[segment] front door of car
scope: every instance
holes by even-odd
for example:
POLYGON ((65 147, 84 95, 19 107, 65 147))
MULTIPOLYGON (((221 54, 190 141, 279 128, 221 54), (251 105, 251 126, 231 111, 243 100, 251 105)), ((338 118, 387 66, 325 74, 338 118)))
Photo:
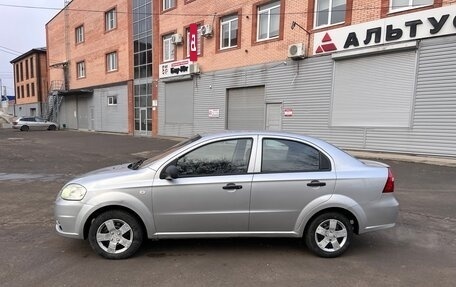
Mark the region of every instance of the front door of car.
POLYGON ((214 142, 201 146, 174 159, 163 167, 160 178, 154 181, 153 190, 153 207, 155 226, 158 234, 179 232, 184 233, 233 232, 248 231, 249 209, 252 174, 247 174, 253 142, 253 138, 243 138, 241 139, 230 139, 214 142), (175 166, 177 170, 177 178, 163 178, 166 176, 165 169, 170 166, 175 166))
POLYGON ((305 143, 293 140, 276 138, 262 138, 261 143, 261 150, 257 153, 262 162, 257 166, 259 170, 255 174, 253 179, 251 197, 250 231, 266 232, 277 231, 296 231, 299 216, 305 207, 312 202, 323 202, 329 199, 334 191, 336 175, 329 158, 316 148, 305 143))

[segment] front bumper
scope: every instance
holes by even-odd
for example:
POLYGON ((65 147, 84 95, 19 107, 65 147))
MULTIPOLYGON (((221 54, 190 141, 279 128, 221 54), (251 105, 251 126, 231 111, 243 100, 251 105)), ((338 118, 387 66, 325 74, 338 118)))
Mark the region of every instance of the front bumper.
POLYGON ((67 237, 79 239, 84 239, 84 225, 88 216, 92 206, 84 204, 79 201, 69 201, 58 198, 55 203, 54 215, 56 222, 56 231, 61 235, 67 237))

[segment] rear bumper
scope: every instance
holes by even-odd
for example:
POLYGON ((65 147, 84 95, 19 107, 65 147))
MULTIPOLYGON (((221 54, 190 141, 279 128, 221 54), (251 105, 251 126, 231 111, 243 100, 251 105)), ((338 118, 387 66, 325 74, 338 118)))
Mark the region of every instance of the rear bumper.
POLYGON ((359 229, 359 234, 367 232, 390 228, 395 226, 398 215, 399 208, 399 204, 393 194, 383 194, 379 200, 363 205, 362 208, 365 214, 365 220, 364 224, 360 224, 359 229))

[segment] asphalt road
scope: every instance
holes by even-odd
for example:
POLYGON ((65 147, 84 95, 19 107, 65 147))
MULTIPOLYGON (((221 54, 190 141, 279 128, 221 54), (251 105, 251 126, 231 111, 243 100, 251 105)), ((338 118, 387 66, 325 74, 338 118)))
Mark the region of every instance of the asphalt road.
POLYGON ((94 169, 121 163, 130 162, 143 156, 155 154, 177 142, 167 139, 134 137, 130 136, 69 131, 20 132, 8 129, 0 129, 0 286, 456 286, 456 168, 394 161, 385 161, 392 166, 396 179, 396 195, 400 203, 400 213, 397 226, 392 229, 356 236, 349 250, 341 257, 334 259, 315 258, 298 239, 235 239, 147 241, 139 253, 131 259, 119 261, 105 260, 95 254, 86 241, 75 240, 61 237, 54 231, 53 208, 54 200, 63 184, 75 176, 94 169))

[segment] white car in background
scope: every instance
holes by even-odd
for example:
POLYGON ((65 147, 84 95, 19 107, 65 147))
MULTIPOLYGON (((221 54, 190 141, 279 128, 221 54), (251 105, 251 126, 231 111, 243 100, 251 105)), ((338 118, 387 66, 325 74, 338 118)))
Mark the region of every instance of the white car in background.
POLYGON ((57 130, 58 124, 54 123, 55 122, 48 121, 39 117, 19 117, 19 118, 13 121, 13 126, 11 126, 15 129, 18 129, 22 131, 37 130, 50 130, 52 131, 57 130))

